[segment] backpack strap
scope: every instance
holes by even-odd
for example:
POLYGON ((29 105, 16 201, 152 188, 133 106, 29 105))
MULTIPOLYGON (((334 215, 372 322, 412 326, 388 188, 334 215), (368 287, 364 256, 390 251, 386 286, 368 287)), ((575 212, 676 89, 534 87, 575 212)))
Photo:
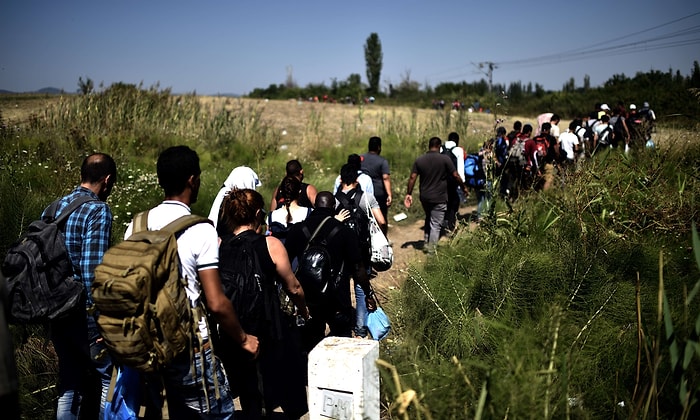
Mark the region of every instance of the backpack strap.
MULTIPOLYGON (((307 249, 316 237, 325 223, 331 218, 330 216, 326 216, 317 227, 311 235, 310 238, 308 235, 309 231, 307 227, 305 225, 303 228, 304 234, 308 237, 308 241, 305 250, 307 249)), ((340 226, 336 226, 336 228, 338 227, 340 226)))
POLYGON ((98 201, 93 198, 87 195, 81 195, 76 198, 72 201, 62 210, 60 214, 56 218, 56 212, 55 208, 58 207, 60 199, 53 202, 47 209, 52 209, 51 213, 53 218, 54 218, 53 223, 59 225, 65 221, 77 208, 88 202, 93 201, 98 201))
POLYGON ((190 215, 184 215, 165 226, 160 230, 165 230, 176 234, 183 231, 192 226, 196 224, 203 223, 208 223, 214 225, 209 219, 201 216, 189 214, 190 215))
POLYGON ((148 221, 148 216, 149 210, 146 210, 137 214, 134 218, 132 224, 132 232, 135 233, 149 230, 148 229, 147 223, 148 221))

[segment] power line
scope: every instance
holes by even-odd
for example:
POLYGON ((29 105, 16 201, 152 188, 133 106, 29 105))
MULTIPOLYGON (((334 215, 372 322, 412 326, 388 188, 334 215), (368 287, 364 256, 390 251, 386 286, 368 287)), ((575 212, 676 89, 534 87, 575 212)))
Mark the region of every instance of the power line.
MULTIPOLYGON (((611 45, 609 40, 593 44, 587 46, 558 53, 522 59, 498 62, 482 62, 481 65, 490 64, 489 80, 491 80, 493 68, 516 66, 520 68, 534 67, 562 62, 570 62, 593 58, 629 54, 645 51, 652 51, 660 49, 674 48, 682 46, 694 45, 700 43, 700 38, 683 39, 662 43, 658 43, 661 41, 688 36, 700 33, 700 25, 690 27, 632 42, 611 45)), ((657 29, 677 23, 691 18, 700 15, 700 11, 683 17, 649 28, 614 38, 618 41, 647 33, 657 29)), ((461 69, 467 66, 461 66, 433 74, 433 76, 461 69)), ((462 72, 453 76, 449 76, 442 78, 449 80, 465 76, 467 73, 462 72)))
MULTIPOLYGON (((519 62, 543 59, 553 56, 572 54, 576 54, 583 50, 609 45, 611 40, 607 40, 586 46, 566 51, 560 53, 525 59, 516 60, 500 62, 499 64, 504 65, 518 64, 519 62)), ((647 33, 660 28, 671 25, 690 18, 700 15, 700 11, 659 25, 625 35, 616 37, 615 40, 621 40, 642 34, 647 33)))

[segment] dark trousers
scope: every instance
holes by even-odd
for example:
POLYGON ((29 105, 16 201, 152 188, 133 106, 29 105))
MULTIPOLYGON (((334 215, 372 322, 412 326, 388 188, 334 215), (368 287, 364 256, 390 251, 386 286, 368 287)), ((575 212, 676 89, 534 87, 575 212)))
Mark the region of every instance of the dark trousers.
POLYGON ((448 231, 452 231, 455 229, 457 221, 457 215, 459 210, 460 204, 460 200, 459 195, 457 191, 457 187, 449 187, 448 191, 448 195, 447 208, 445 213, 444 228, 448 231))

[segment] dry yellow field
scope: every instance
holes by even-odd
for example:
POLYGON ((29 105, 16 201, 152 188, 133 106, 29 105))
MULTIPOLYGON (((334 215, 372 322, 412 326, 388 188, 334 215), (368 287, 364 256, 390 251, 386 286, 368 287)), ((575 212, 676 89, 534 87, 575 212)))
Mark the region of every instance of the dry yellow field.
MULTIPOLYGON (((414 118, 420 123, 425 123, 436 116, 437 111, 429 109, 418 109, 400 106, 362 105, 351 105, 324 103, 316 103, 293 100, 269 100, 223 97, 202 96, 198 98, 206 110, 215 112, 223 108, 233 111, 237 109, 255 109, 261 112, 261 116, 266 123, 285 133, 291 139, 302 137, 311 124, 330 139, 344 129, 351 128, 369 133, 376 131, 376 123, 382 119, 393 118, 408 121, 414 118)), ((41 116, 46 109, 59 101, 60 96, 33 95, 22 96, 18 95, 11 95, 4 98, 0 97, 0 112, 4 120, 16 123, 26 122, 32 114, 41 116)), ((494 123, 494 115, 485 113, 470 113, 470 126, 473 132, 490 132, 494 123)), ((505 124, 509 128, 515 119, 509 116, 505 124)))

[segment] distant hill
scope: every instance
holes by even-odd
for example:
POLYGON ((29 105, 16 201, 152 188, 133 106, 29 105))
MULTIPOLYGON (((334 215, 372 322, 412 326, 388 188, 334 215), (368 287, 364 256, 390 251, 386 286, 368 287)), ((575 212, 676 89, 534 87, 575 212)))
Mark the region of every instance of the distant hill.
POLYGON ((51 87, 45 87, 47 88, 43 88, 37 91, 37 93, 52 94, 61 94, 66 92, 62 89, 59 89, 51 87))
POLYGON ((68 93, 61 89, 50 87, 46 87, 32 92, 19 92, 11 91, 3 89, 0 89, 0 94, 52 94, 50 95, 57 94, 63 94, 68 93))

